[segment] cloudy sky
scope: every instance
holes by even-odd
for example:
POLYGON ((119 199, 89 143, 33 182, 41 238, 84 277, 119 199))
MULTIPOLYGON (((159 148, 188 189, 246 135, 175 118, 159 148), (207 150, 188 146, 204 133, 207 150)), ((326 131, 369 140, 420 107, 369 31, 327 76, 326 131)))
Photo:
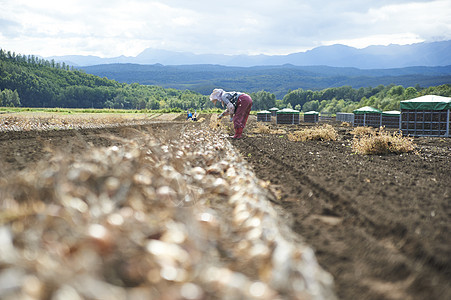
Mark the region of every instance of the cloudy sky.
POLYGON ((22 54, 34 54, 46 57, 56 55, 93 55, 102 57, 135 56, 147 48, 197 53, 240 54, 285 54, 305 51, 321 45, 343 44, 358 48, 363 48, 370 45, 407 44, 436 41, 451 40, 451 1, 445 0, 266 0, 70 0, 0 0, 0 48, 22 54))

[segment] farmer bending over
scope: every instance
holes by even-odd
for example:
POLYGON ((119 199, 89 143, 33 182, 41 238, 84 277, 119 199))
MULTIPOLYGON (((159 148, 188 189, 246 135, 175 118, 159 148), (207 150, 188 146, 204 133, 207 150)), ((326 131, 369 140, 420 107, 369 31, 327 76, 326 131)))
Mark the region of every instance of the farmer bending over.
POLYGON ((226 92, 221 89, 214 89, 210 96, 210 100, 216 105, 217 101, 220 101, 222 107, 226 106, 226 110, 219 115, 219 119, 226 115, 230 115, 234 125, 235 134, 233 137, 234 139, 238 139, 242 137, 242 133, 247 121, 248 117, 250 113, 253 102, 250 96, 244 93, 234 92, 226 92))

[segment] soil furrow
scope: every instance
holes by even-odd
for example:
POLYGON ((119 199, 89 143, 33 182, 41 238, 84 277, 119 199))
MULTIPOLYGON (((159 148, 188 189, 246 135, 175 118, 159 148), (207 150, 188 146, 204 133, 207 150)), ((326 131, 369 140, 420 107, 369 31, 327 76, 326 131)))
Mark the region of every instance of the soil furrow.
POLYGON ((349 129, 339 128, 340 138, 335 142, 290 142, 284 137, 268 134, 252 135, 233 143, 252 166, 260 179, 270 181, 278 205, 294 218, 293 229, 314 247, 320 264, 335 277, 338 297, 345 299, 443 299, 451 295, 450 285, 449 231, 449 213, 443 208, 449 199, 450 158, 443 158, 448 155, 451 141, 428 139, 426 151, 422 147, 423 139, 418 139, 417 154, 377 156, 362 156, 353 154, 349 146, 349 129))

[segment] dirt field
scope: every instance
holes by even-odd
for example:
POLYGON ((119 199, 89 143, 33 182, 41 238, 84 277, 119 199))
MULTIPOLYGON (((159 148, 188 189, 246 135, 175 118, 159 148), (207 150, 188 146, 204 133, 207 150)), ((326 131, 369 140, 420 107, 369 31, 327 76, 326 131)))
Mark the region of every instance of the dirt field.
MULTIPOLYGON (((281 208, 291 226, 314 250, 320 265, 334 276, 336 295, 341 299, 451 299, 451 177, 451 139, 429 138, 416 138, 417 152, 401 155, 367 156, 353 154, 350 145, 352 139, 351 128, 335 125, 339 133, 339 140, 332 142, 290 142, 285 135, 255 134, 250 132, 256 124, 255 117, 251 117, 245 132, 246 138, 230 141, 249 163, 259 178, 269 182, 274 204, 281 208)), ((107 146, 121 143, 121 138, 139 134, 140 130, 151 131, 176 138, 186 125, 183 116, 175 120, 157 122, 153 125, 104 129, 67 130, 39 132, 0 132, 0 178, 7 179, 13 173, 26 168, 32 168, 34 163, 50 158, 54 152, 60 150, 72 153, 80 153, 92 147, 107 146)), ((287 131, 306 125, 284 126, 287 131)))
MULTIPOLYGON (((290 142, 283 135, 249 134, 245 139, 233 141, 234 145, 249 162, 260 179, 269 180, 278 197, 277 204, 294 217, 293 227, 316 251, 316 255, 321 265, 334 276, 338 298, 344 299, 451 299, 451 227, 451 139, 431 138, 416 138, 414 142, 418 146, 416 152, 402 155, 366 156, 353 154, 350 147, 352 128, 335 126, 339 133, 339 140, 332 142, 290 142)), ((302 126, 291 125, 284 128, 291 130, 302 126)), ((251 123, 248 128, 248 133, 255 124, 251 123)))

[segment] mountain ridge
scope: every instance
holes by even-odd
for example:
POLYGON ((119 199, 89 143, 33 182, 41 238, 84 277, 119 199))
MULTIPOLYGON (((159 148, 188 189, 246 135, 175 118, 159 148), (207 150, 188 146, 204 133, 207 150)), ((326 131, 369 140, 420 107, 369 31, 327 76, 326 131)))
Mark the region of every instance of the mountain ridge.
POLYGON ((165 50, 148 48, 136 56, 121 56, 110 58, 102 58, 95 56, 85 56, 75 55, 46 57, 46 59, 64 62, 74 66, 88 66, 104 64, 127 63, 151 65, 158 63, 164 65, 182 65, 215 64, 226 66, 247 67, 291 64, 296 66, 325 65, 333 67, 354 67, 362 69, 387 68, 399 68, 415 66, 444 66, 451 65, 451 40, 447 41, 415 43, 408 45, 400 45, 392 44, 387 46, 375 45, 360 49, 338 44, 327 46, 320 46, 304 52, 300 52, 283 55, 233 55, 211 54, 195 54, 188 52, 177 52, 165 50))
POLYGON ((150 65, 132 64, 106 64, 84 67, 80 68, 88 73, 126 83, 136 83, 148 85, 158 85, 166 88, 187 89, 204 94, 209 94, 213 88, 219 87, 229 90, 240 90, 250 92, 255 92, 263 90, 273 93, 280 98, 289 91, 300 88, 304 89, 319 90, 332 87, 349 86, 355 88, 394 84, 406 87, 419 85, 423 87, 445 84, 451 84, 451 66, 429 67, 423 66, 386 69, 360 69, 353 67, 307 66, 295 66, 290 64, 270 66, 240 67, 233 67, 203 64, 197 65, 172 65, 167 66, 159 64, 150 65))

